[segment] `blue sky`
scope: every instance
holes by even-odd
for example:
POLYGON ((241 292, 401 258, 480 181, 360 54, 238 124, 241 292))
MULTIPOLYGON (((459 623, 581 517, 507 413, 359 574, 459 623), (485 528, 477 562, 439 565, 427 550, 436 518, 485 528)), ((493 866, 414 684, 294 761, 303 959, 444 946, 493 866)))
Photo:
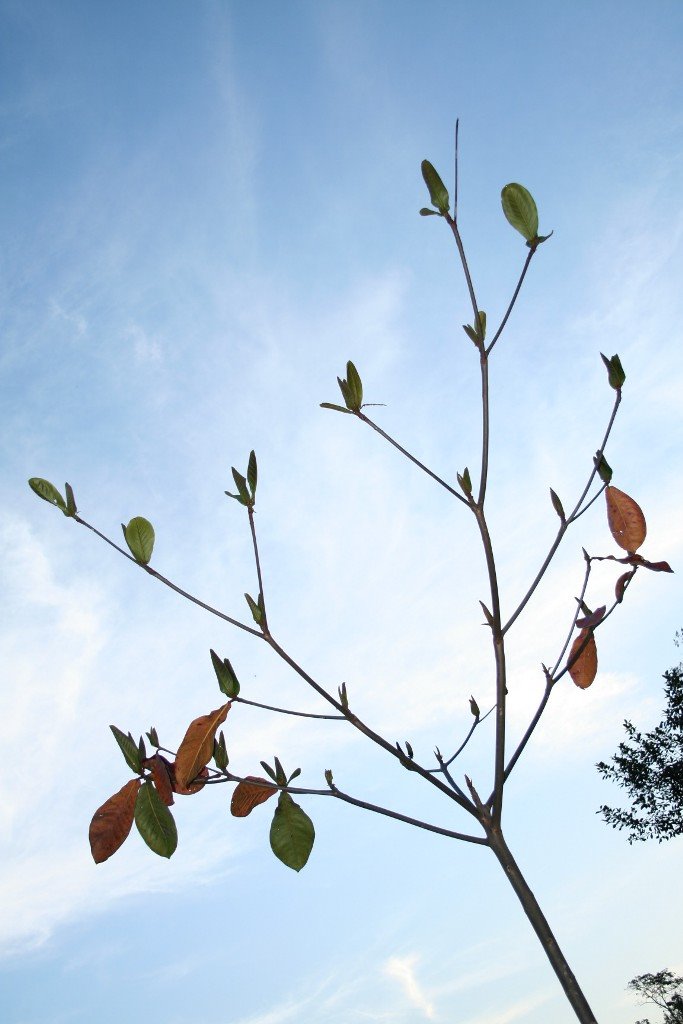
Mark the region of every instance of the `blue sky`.
MULTIPOLYGON (((430 3, 383 0, 298 2, 0 2, 3 195, 2 315, 2 638, 0 870, 0 1009, 7 1024, 53 1024, 161 1017, 173 1024, 335 1024, 383 1020, 398 1024, 564 1024, 573 1018, 511 891, 490 854, 322 799, 302 799, 318 833, 309 864, 298 876, 275 860, 268 846, 269 804, 242 822, 229 817, 227 786, 178 803, 179 850, 169 862, 153 857, 136 835, 104 866, 90 861, 86 832, 94 810, 128 778, 107 724, 141 733, 153 722, 168 745, 177 744, 188 722, 220 702, 207 650, 231 657, 247 698, 320 712, 320 704, 266 649, 181 601, 30 494, 29 475, 73 484, 83 517, 116 539, 120 522, 144 514, 157 528, 154 567, 193 593, 244 620, 242 593, 256 589, 246 519, 223 493, 253 447, 260 461, 258 525, 272 628, 287 650, 333 690, 344 679, 358 712, 392 740, 409 737, 421 762, 456 745, 469 725, 469 693, 490 707, 493 675, 478 600, 487 594, 481 555, 467 513, 361 425, 317 406, 339 398, 335 378, 353 358, 380 424, 447 478, 478 462, 478 374, 474 350, 459 327, 471 316, 451 237, 441 222, 417 216, 427 198, 419 167, 426 156, 452 181, 454 118, 461 117, 459 219, 480 302, 493 324, 503 314, 527 250, 500 213, 500 188, 521 181, 537 198, 541 230, 556 233, 539 251, 508 330, 494 352, 490 514, 505 607, 515 607, 557 529, 547 487, 569 502, 581 491, 612 402, 598 352, 619 353, 629 378, 608 455, 617 485, 640 501, 649 523, 644 556, 683 565, 681 294, 683 129, 682 10, 679 3, 430 3)), ((506 793, 506 834, 602 1024, 621 1024, 640 1015, 624 986, 633 975, 667 966, 682 972, 680 841, 631 847, 594 814, 600 803, 620 800, 593 767, 615 750, 626 716, 647 727, 659 718, 662 672, 680 658, 672 640, 681 621, 681 577, 642 573, 599 637, 599 677, 586 693, 564 681, 506 793)), ((275 753, 315 788, 327 767, 348 792, 457 829, 466 822, 339 723, 302 723, 235 706, 225 726, 232 768, 247 775, 275 753)), ((543 687, 540 667, 562 644, 581 577, 581 550, 614 550, 599 502, 570 532, 543 587, 509 636, 511 741, 523 731, 543 687)), ((488 785, 492 734, 485 723, 459 769, 488 785)), ((593 605, 612 592, 615 569, 595 571, 593 605)))

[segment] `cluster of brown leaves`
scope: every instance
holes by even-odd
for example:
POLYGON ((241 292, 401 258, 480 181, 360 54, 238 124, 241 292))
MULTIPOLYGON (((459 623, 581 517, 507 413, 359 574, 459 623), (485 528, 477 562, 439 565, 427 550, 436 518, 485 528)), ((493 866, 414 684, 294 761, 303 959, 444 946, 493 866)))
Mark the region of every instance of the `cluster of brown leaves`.
MULTIPOLYGON (((646 522, 642 510, 635 500, 611 484, 605 490, 608 526, 615 542, 627 553, 626 557, 604 556, 609 560, 629 565, 631 569, 620 576, 615 586, 615 599, 619 604, 623 599, 625 591, 635 573, 637 566, 660 572, 674 572, 666 561, 650 562, 636 553, 644 542, 647 534, 646 522)), ((592 632, 605 615, 606 607, 602 607, 575 623, 581 629, 571 647, 567 665, 571 678, 578 687, 584 689, 588 688, 596 678, 598 664, 596 643, 592 632)))
MULTIPOLYGON (((155 818, 159 819, 157 832, 161 835, 168 820, 160 813, 148 815, 143 828, 135 810, 140 810, 139 803, 143 785, 152 786, 153 792, 146 791, 154 812, 156 798, 166 808, 174 804, 174 795, 194 795, 202 789, 209 774, 207 766, 213 755, 215 734, 219 726, 225 721, 231 706, 229 702, 217 709, 192 721, 178 749, 174 762, 168 760, 158 752, 142 762, 143 775, 128 782, 96 811, 91 822, 89 836, 92 855, 96 863, 104 862, 117 851, 129 835, 134 819, 148 846, 155 837, 155 818)), ((172 849, 162 855, 170 856, 172 849)), ((163 850, 171 848, 165 843, 163 850)))

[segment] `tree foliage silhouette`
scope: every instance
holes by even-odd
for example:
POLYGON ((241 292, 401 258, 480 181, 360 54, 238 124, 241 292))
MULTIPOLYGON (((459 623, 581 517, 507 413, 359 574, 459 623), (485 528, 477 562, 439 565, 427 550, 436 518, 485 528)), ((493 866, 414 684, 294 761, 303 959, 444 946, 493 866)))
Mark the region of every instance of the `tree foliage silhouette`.
MULTIPOLYGON (((666 969, 654 974, 647 973, 636 977, 629 982, 628 988, 640 996, 644 1004, 651 1003, 664 1011, 663 1024, 683 1024, 683 977, 676 976, 670 971, 666 969)), ((637 1024, 651 1024, 647 1018, 637 1022, 637 1024)))
POLYGON ((629 843, 655 838, 660 842, 683 834, 683 663, 664 673, 664 692, 666 703, 661 722, 651 731, 642 734, 628 719, 623 723, 628 739, 620 744, 610 763, 599 762, 597 768, 602 776, 624 788, 630 797, 632 807, 625 809, 601 805, 600 812, 607 823, 619 830, 627 829, 629 843))

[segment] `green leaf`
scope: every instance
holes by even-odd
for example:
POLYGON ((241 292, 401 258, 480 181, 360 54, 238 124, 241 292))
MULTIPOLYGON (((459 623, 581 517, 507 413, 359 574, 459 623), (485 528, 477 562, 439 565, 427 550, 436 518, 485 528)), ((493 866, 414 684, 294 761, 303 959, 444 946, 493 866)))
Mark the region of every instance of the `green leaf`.
POLYGON ((252 449, 249 457, 247 473, 247 479, 251 492, 252 500, 254 499, 257 485, 257 463, 255 453, 252 449))
POLYGON ((140 564, 147 565, 151 558, 154 546, 155 536, 152 524, 143 517, 134 517, 125 527, 122 523, 122 528, 125 540, 135 560, 140 564))
POLYGON ((244 595, 250 609, 253 619, 258 624, 262 623, 263 613, 259 606, 247 592, 244 595))
POLYGON ((275 772, 271 766, 265 761, 261 761, 260 763, 264 770, 270 777, 275 783, 276 780, 276 776, 275 772))
POLYGON ((620 390, 624 383, 626 378, 624 370, 618 355, 616 353, 610 360, 601 352, 601 357, 608 373, 608 381, 610 386, 615 390, 620 390))
POLYGON ((66 506, 65 515, 72 517, 77 514, 77 509, 73 490, 70 484, 65 482, 66 506))
POLYGON ((227 767, 229 763, 229 759, 228 755, 223 731, 222 730, 217 741, 214 737, 213 759, 219 771, 224 771, 227 767))
POLYGON ((486 331, 487 319, 485 311, 478 310, 478 317, 480 329, 478 333, 481 341, 484 341, 486 336, 486 331))
POLYGON ((337 405, 333 403, 324 402, 319 404, 321 408, 329 409, 347 414, 351 414, 351 410, 347 408, 337 405))
POLYGON ((41 498, 51 504, 59 508, 66 514, 67 507, 63 498, 59 491, 49 481, 36 477, 28 479, 28 483, 32 490, 41 498))
POLYGON ((363 389, 361 379, 355 366, 351 361, 347 361, 347 382, 352 398, 355 409, 360 409, 362 403, 363 393, 363 389))
POLYGON ((291 784, 292 781, 301 775, 301 768, 296 768, 290 776, 288 780, 288 784, 291 784))
POLYGON ((146 734, 148 738, 151 745, 157 748, 160 746, 157 732, 155 727, 151 727, 149 731, 146 734))
POLYGON ((143 736, 141 736, 138 743, 138 751, 141 765, 147 758, 147 754, 143 736))
POLYGON ((509 223, 529 242, 536 238, 538 234, 538 214, 535 202, 528 190, 518 183, 510 183, 503 187, 501 194, 501 201, 504 214, 509 223))
POLYGON ((480 346, 480 340, 478 335, 476 331, 472 326, 463 324, 463 329, 472 342, 478 347, 480 346))
POLYGON ((566 520, 565 513, 560 499, 554 490, 550 487, 550 496, 553 507, 563 524, 566 520))
POLYGON ((233 477, 243 504, 248 505, 253 503, 248 491, 245 477, 241 474, 233 467, 231 467, 233 477))
POLYGON ((458 484, 466 495, 470 496, 472 493, 472 483, 468 467, 465 467, 463 474, 457 473, 458 484))
POLYGON ((240 689, 240 685, 229 659, 221 659, 212 648, 210 652, 212 662, 221 691, 229 698, 233 698, 238 696, 240 689))
POLYGON ((274 759, 275 773, 275 777, 276 781, 279 786, 287 786, 287 778, 283 768, 277 756, 275 756, 274 759))
POLYGON ((472 695, 470 698, 470 709, 473 716, 478 719, 480 716, 480 709, 475 699, 472 695))
POLYGON ((140 756, 138 746, 135 742, 130 734, 126 735, 114 725, 109 726, 120 748, 126 762, 133 772, 139 774, 141 770, 140 756))
POLYGON ((333 773, 331 769, 326 769, 324 773, 325 780, 327 784, 331 789, 335 789, 333 778, 333 773))
POLYGON ((439 216, 438 211, 427 208, 420 208, 419 214, 424 217, 429 216, 439 216))
POLYGON ((270 845, 276 857, 287 866, 298 872, 305 866, 313 846, 315 833, 312 821, 299 805, 294 802, 288 793, 281 792, 270 829, 270 845))
POLYGON ((348 710, 349 704, 347 689, 345 681, 341 686, 342 687, 338 687, 339 700, 344 710, 348 710))
POLYGON ((596 469, 601 479, 605 484, 609 484, 612 478, 613 472, 603 454, 597 452, 593 460, 596 469))
POLYGON ((337 377, 338 384, 345 402, 347 409, 352 412, 356 411, 354 405, 353 396, 349 385, 346 379, 344 379, 337 377))
POLYGON ((145 842, 151 850, 160 856, 170 858, 176 849, 178 838, 176 825, 171 813, 154 786, 151 782, 145 781, 140 788, 137 796, 135 808, 135 822, 139 832, 145 842))
POLYGON ((441 178, 431 163, 427 160, 423 160, 421 166, 422 175, 430 194, 430 198, 433 205, 442 216, 449 211, 449 197, 448 192, 441 178))

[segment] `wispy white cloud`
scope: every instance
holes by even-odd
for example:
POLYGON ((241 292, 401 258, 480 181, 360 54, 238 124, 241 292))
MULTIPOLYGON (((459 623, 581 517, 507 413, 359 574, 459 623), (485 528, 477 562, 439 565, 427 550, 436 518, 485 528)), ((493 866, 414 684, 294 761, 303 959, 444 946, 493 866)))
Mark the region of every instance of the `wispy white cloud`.
POLYGON ((425 1017, 431 1021, 435 1016, 435 1009, 433 1003, 417 979, 416 968, 420 958, 415 954, 401 956, 393 956, 384 965, 385 972, 397 981, 409 1002, 425 1017))

